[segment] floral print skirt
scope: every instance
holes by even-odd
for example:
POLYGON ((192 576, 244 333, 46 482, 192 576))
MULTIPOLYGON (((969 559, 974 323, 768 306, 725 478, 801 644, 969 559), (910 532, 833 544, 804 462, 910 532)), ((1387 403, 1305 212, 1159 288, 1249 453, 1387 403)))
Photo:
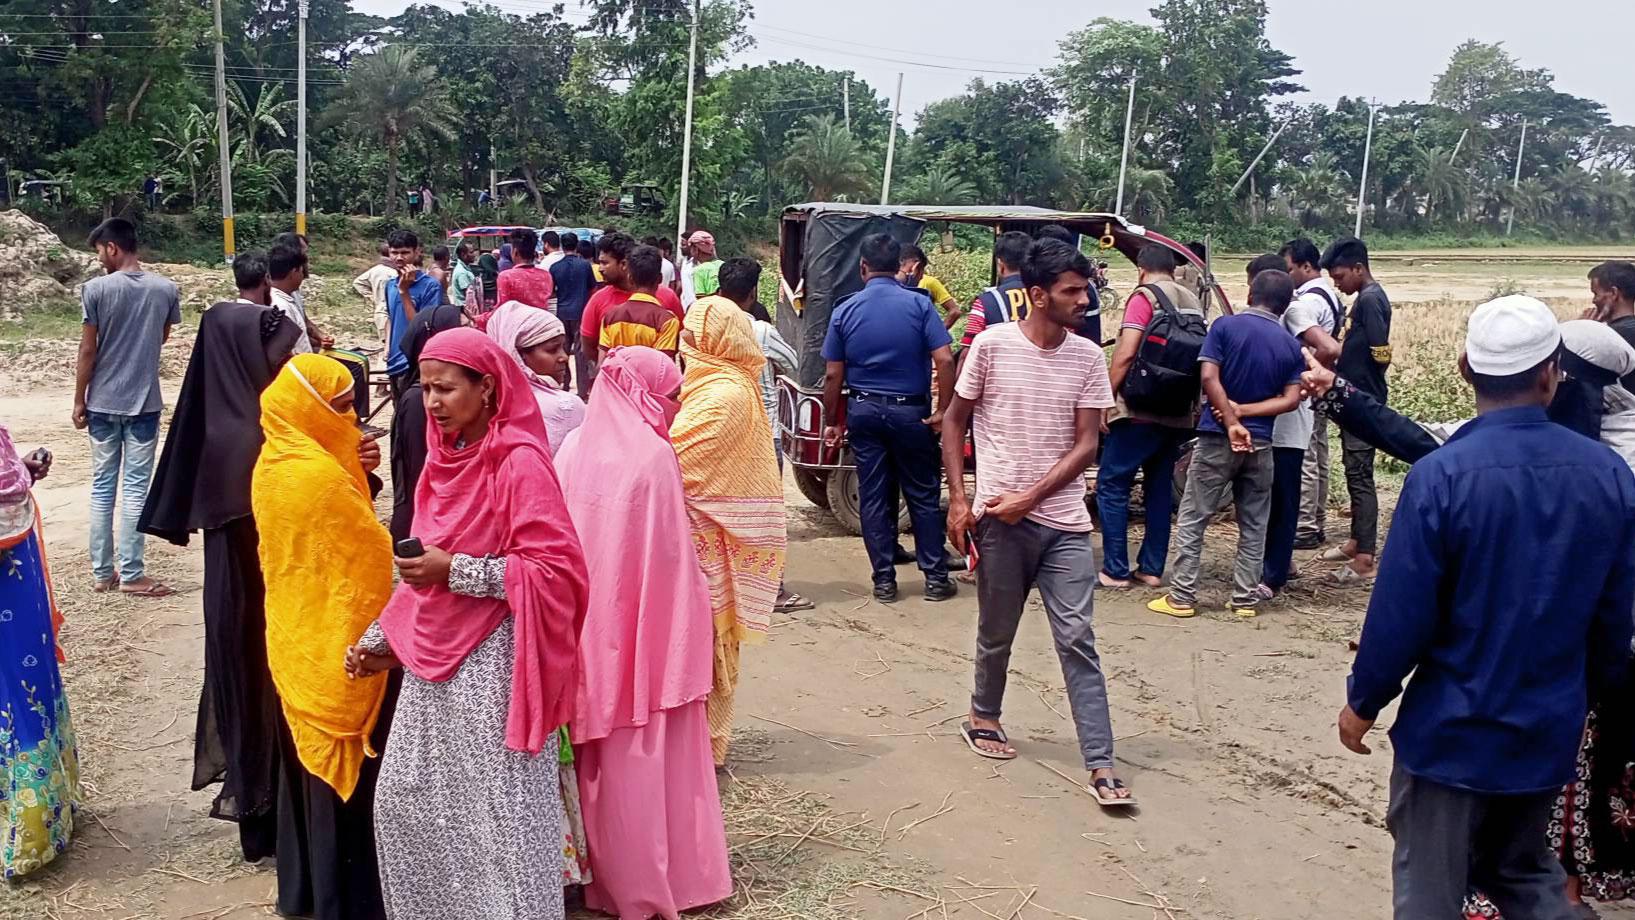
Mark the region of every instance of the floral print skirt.
POLYGON ((48 574, 37 523, 20 534, 0 538, 0 866, 6 879, 19 878, 43 867, 68 849, 80 800, 77 749, 59 669, 48 574))

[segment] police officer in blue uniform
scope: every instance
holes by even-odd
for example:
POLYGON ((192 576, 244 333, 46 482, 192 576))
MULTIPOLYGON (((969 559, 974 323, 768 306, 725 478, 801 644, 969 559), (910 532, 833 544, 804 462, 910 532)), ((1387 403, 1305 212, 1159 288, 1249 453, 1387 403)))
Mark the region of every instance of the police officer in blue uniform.
MULTIPOLYGON (((864 288, 835 307, 822 351, 827 365, 823 400, 828 419, 844 421, 858 469, 863 538, 871 564, 875 599, 888 604, 898 597, 893 555, 897 544, 896 492, 900 488, 908 507, 915 537, 916 560, 926 579, 925 598, 941 602, 958 593, 948 574, 944 519, 940 506, 941 471, 939 433, 942 412, 932 413, 931 387, 933 362, 937 370, 939 408, 950 403, 955 376, 950 337, 930 298, 902 286, 895 277, 900 263, 900 244, 886 233, 867 236, 861 246, 864 288)), ((834 425, 824 432, 828 443, 838 443, 842 429, 834 425)))

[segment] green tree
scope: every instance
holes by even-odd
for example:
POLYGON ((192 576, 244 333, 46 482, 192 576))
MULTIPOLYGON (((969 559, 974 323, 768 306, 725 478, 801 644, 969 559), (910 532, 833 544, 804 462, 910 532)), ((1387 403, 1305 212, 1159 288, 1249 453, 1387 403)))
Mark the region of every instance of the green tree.
POLYGON ((908 153, 910 172, 940 168, 954 170, 973 185, 982 200, 996 203, 1073 206, 1079 197, 1077 172, 1063 155, 1060 132, 1052 121, 1061 104, 1044 81, 1034 78, 1016 82, 989 84, 979 79, 972 82, 964 95, 931 103, 922 113, 908 153))
POLYGON ((789 155, 782 161, 782 169, 804 186, 808 199, 818 201, 848 200, 868 190, 873 182, 872 170, 856 138, 830 114, 807 117, 803 126, 791 139, 789 155))
POLYGON ((901 198, 904 202, 932 205, 964 205, 973 203, 978 196, 974 185, 959 175, 952 167, 942 164, 935 164, 922 173, 912 177, 904 183, 901 198))
POLYGON ((396 214, 399 204, 399 160, 405 143, 428 136, 448 139, 453 135, 449 125, 456 116, 445 95, 445 88, 434 68, 421 62, 415 48, 392 44, 353 63, 344 91, 325 115, 326 124, 344 127, 360 136, 379 140, 386 149, 386 215, 396 214))
MULTIPOLYGON (((158 132, 151 139, 170 171, 169 177, 173 188, 181 183, 174 180, 185 178, 191 204, 196 205, 200 202, 200 172, 209 172, 209 153, 215 148, 215 116, 208 115, 196 104, 191 104, 180 116, 162 120, 157 125, 158 132)), ((179 193, 172 191, 172 198, 179 193)))

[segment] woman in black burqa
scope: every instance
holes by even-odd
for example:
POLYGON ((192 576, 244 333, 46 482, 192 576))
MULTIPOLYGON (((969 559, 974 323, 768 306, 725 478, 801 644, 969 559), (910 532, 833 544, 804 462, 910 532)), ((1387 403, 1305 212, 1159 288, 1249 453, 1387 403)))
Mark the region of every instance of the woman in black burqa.
MULTIPOLYGON (((142 532, 186 547, 192 533, 203 531, 205 551, 203 610, 205 625, 205 672, 197 719, 192 788, 198 790, 219 781, 222 785, 211 810, 214 817, 238 822, 245 860, 255 861, 275 853, 279 759, 279 702, 267 665, 262 577, 257 556, 258 539, 250 504, 252 471, 262 442, 259 399, 303 332, 274 308, 242 299, 215 305, 201 316, 197 337, 139 527, 142 532)), ((241 272, 254 257, 243 253, 234 269, 241 282, 254 279, 241 272)))
POLYGON ((402 391, 395 406, 390 437, 390 468, 393 492, 393 506, 389 529, 394 543, 412 536, 415 487, 425 463, 427 450, 426 419, 419 368, 419 356, 435 333, 464 325, 464 314, 455 306, 441 305, 418 313, 407 326, 399 346, 409 362, 402 391))

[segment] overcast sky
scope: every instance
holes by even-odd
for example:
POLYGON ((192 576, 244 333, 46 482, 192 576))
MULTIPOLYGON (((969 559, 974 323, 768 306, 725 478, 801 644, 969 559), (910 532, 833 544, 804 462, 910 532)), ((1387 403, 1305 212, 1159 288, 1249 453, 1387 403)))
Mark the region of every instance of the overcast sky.
MULTIPOLYGON (((1602 101, 1617 124, 1635 123, 1635 80, 1624 47, 1635 30, 1635 3, 1630 0, 1564 0, 1543 4, 1513 0, 1375 0, 1338 7, 1302 0, 1270 0, 1269 37, 1273 45, 1293 55, 1311 99, 1331 104, 1342 95, 1372 96, 1387 104, 1427 98, 1432 80, 1443 69, 1452 50, 1467 38, 1503 43, 1524 66, 1551 69, 1558 90, 1602 101)), ((1060 38, 1100 15, 1150 22, 1150 0, 933 0, 755 0, 755 19, 747 25, 757 44, 733 63, 799 60, 828 68, 852 70, 889 98, 900 70, 904 73, 903 108, 907 119, 931 101, 959 93, 970 78, 1015 79, 1053 64, 1060 38)), ((407 5, 399 0, 355 0, 360 11, 391 16, 407 5)), ((497 0, 509 12, 535 12, 549 4, 540 0, 497 0)), ((567 0, 569 19, 584 18, 577 0, 567 0)), ((459 9, 459 0, 438 0, 439 4, 459 9)))

